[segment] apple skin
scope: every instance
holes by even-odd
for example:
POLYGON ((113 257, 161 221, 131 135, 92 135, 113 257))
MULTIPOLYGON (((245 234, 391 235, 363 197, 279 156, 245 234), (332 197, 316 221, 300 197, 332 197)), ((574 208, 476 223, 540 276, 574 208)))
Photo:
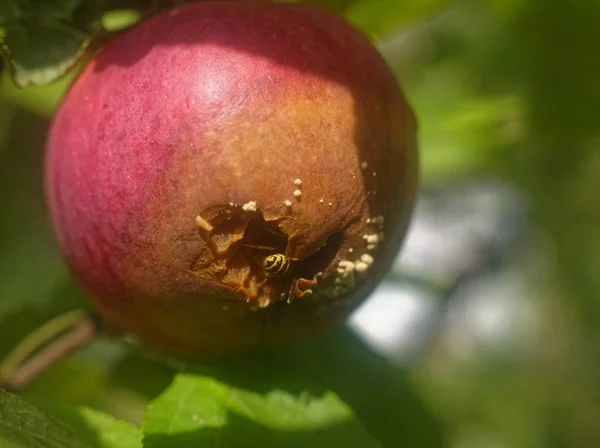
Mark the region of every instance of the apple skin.
POLYGON ((85 288, 107 328, 131 336, 157 351, 178 356, 215 356, 311 336, 340 324, 382 279, 399 249, 409 220, 417 183, 416 120, 395 77, 370 41, 341 18, 314 5, 219 1, 186 4, 159 14, 115 38, 86 66, 69 90, 54 119, 47 142, 46 183, 49 207, 59 246, 73 274, 85 288), (261 247, 267 246, 291 259, 298 274, 271 279, 260 267, 261 247))

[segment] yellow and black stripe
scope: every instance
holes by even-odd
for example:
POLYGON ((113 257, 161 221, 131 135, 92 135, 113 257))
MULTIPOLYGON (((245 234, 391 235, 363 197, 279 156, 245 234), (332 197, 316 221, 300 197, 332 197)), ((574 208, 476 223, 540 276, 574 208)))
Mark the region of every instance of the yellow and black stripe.
POLYGON ((265 272, 268 277, 281 277, 287 275, 290 271, 293 265, 292 261, 282 254, 274 254, 266 257, 263 263, 263 268, 265 272))

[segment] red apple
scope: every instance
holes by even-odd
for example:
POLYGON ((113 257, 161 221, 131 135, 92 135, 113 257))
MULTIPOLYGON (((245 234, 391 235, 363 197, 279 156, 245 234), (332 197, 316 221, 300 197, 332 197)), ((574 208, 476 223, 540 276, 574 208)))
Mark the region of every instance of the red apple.
POLYGON ((164 352, 179 355, 217 355, 308 336, 340 323, 380 280, 390 266, 404 236, 415 193, 417 174, 416 121, 394 75, 370 41, 338 16, 311 5, 220 1, 187 4, 157 15, 115 39, 84 69, 66 96, 54 120, 47 144, 47 187, 49 204, 58 241, 71 270, 89 293, 98 312, 108 326, 134 336, 147 345, 164 352))

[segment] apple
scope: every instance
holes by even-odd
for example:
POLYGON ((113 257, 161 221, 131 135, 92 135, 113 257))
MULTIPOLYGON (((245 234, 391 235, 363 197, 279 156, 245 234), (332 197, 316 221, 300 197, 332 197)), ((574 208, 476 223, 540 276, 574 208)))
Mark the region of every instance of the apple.
POLYGON ((178 356, 216 356, 308 337, 340 324, 382 279, 398 252, 410 217, 417 183, 416 119, 393 73, 370 40, 340 17, 313 5, 231 1, 190 3, 162 12, 112 40, 82 71, 66 95, 54 119, 47 142, 46 185, 49 207, 59 246, 73 274, 83 286, 107 329, 131 336, 157 351, 178 356))

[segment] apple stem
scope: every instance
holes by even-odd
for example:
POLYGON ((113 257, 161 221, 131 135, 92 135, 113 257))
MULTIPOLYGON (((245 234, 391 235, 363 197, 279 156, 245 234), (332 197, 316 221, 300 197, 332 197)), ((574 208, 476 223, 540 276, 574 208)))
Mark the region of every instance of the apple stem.
POLYGON ((35 330, 13 349, 0 365, 0 387, 4 389, 14 391, 22 389, 57 362, 65 358, 76 350, 89 344, 96 338, 99 328, 98 322, 94 315, 87 311, 77 310, 59 316, 35 330))

